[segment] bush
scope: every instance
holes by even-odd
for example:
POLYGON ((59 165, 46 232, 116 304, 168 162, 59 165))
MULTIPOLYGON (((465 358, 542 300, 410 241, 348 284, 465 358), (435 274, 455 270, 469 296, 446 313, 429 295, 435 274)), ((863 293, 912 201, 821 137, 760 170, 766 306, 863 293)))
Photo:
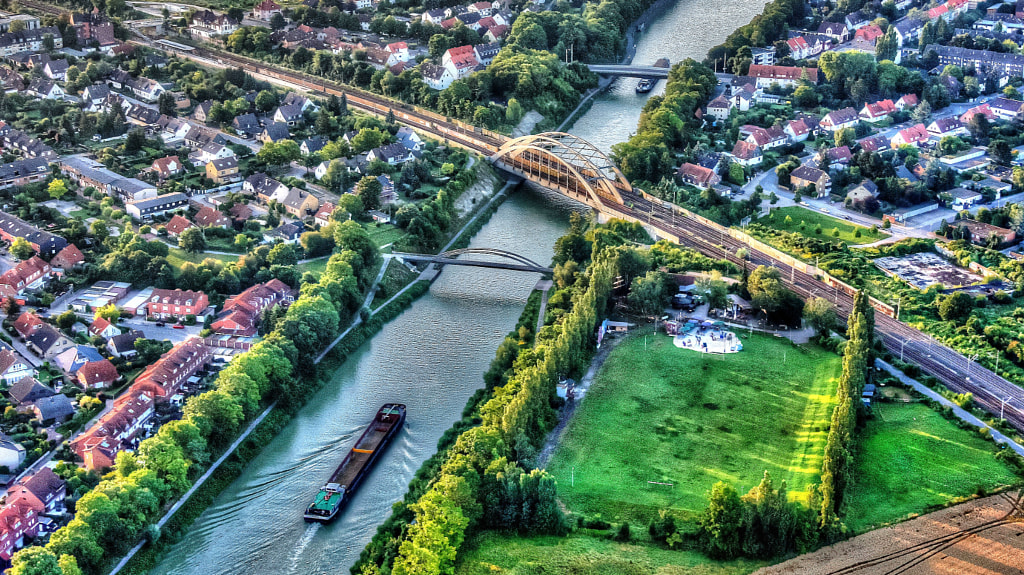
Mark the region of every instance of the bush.
POLYGON ((624 542, 631 539, 630 527, 628 522, 623 522, 620 526, 615 535, 614 540, 624 542))

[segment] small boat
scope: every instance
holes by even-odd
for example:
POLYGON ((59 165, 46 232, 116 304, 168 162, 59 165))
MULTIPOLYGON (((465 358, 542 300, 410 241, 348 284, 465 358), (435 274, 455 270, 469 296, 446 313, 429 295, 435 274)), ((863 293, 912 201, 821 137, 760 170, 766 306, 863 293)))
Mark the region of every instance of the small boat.
MULTIPOLYGON (((635 90, 637 94, 645 94, 651 92, 657 84, 658 80, 657 78, 641 78, 638 82, 635 90)), ((663 68, 669 68, 669 64, 670 62, 668 58, 660 58, 655 62, 654 67, 663 68)))

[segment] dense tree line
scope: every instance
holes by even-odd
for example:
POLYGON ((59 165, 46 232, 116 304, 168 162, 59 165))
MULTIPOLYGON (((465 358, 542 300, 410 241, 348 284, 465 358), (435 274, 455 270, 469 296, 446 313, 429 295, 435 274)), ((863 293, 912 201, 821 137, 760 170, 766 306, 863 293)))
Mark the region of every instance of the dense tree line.
POLYGON ((802 0, 775 0, 766 6, 763 12, 753 18, 751 22, 737 29, 729 35, 724 43, 709 50, 706 62, 710 63, 719 60, 733 57, 743 46, 754 46, 759 47, 771 45, 777 41, 786 39, 789 26, 798 27, 802 23, 805 15, 806 3, 802 0))
POLYGON ((46 572, 61 575, 100 573, 111 556, 123 555, 141 536, 158 537, 151 525, 158 519, 165 505, 185 492, 210 460, 211 454, 226 447, 247 419, 253 418, 268 402, 277 400, 286 405, 301 401, 301 389, 313 369, 312 358, 339 333, 342 323, 348 321, 361 305, 360 289, 365 289, 379 260, 378 249, 359 224, 346 221, 335 228, 336 252, 317 281, 303 284, 300 296, 278 320, 271 333, 245 353, 237 356, 219 373, 212 390, 189 398, 183 409, 184 419, 163 424, 155 435, 142 441, 135 453, 119 452, 112 472, 76 502, 76 518, 53 534, 45 548, 35 547, 20 551, 14 558, 15 565, 25 565, 21 574, 34 573, 29 567, 59 565, 46 572))

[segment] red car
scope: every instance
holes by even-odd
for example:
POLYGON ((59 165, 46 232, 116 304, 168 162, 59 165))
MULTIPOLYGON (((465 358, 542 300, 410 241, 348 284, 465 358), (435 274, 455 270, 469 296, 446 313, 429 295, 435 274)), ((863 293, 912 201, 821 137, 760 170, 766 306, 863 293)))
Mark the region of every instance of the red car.
POLYGON ((174 329, 184 329, 185 326, 180 324, 176 324, 171 327, 174 329))

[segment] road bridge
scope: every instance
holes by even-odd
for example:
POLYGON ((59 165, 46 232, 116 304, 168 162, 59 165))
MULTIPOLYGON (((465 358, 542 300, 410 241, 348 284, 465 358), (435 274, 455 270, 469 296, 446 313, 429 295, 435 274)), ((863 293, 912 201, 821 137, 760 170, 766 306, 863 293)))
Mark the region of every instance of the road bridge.
POLYGON ((653 66, 634 65, 630 64, 626 65, 601 65, 593 64, 588 66, 591 71, 599 75, 606 76, 620 76, 642 78, 649 78, 668 79, 669 68, 653 66))
POLYGON ((553 269, 539 264, 523 256, 500 249, 488 248, 466 248, 441 253, 436 255, 394 252, 393 256, 404 262, 423 263, 430 263, 442 265, 457 265, 549 274, 553 273, 553 269), (495 256, 505 261, 491 261, 467 259, 457 259, 462 255, 474 255, 495 256))

